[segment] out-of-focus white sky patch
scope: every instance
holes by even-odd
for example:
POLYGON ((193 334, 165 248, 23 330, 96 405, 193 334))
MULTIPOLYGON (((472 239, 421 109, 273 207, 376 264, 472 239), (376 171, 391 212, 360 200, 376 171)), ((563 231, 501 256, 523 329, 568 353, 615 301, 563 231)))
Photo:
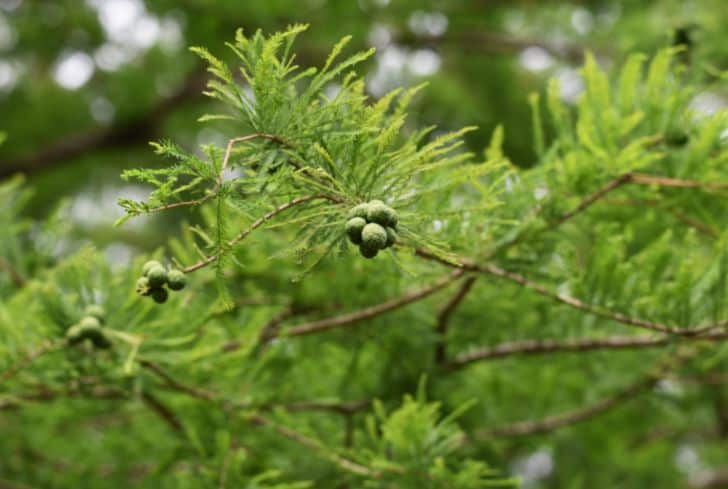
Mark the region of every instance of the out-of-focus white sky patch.
POLYGON ((374 96, 379 97, 391 90, 403 84, 404 78, 404 69, 407 58, 407 51, 404 49, 395 45, 388 45, 377 53, 376 57, 377 63, 377 67, 369 76, 367 82, 368 89, 374 96))
POLYGON ((704 469, 704 465, 700 459, 698 452, 693 446, 685 444, 678 447, 676 451, 674 461, 677 469, 689 476, 693 476, 704 469))
POLYGON ((19 68, 13 63, 0 59, 0 93, 5 93, 11 91, 15 86, 20 76, 19 68))
POLYGON ((550 450, 542 449, 533 453, 516 459, 512 465, 512 472, 521 478, 524 487, 532 486, 535 483, 549 476, 553 472, 554 466, 554 460, 550 450))
POLYGON ((505 14, 504 27, 507 32, 514 33, 520 33, 525 26, 526 19, 525 15, 522 11, 518 10, 512 10, 514 11, 509 11, 505 14))
POLYGON ((108 125, 113 121, 115 113, 115 107, 109 100, 104 97, 95 97, 90 104, 90 112, 94 120, 104 125, 108 125))
POLYGON ((228 140, 225 135, 213 129, 207 127, 202 129, 197 133, 196 138, 196 142, 198 146, 207 145, 211 144, 216 145, 220 147, 225 147, 228 140))
POLYGON ((584 90, 584 82, 578 71, 572 68, 562 68, 556 75, 559 84, 560 96, 566 103, 575 103, 579 96, 584 90))
POLYGON ((331 100, 335 98, 341 91, 341 84, 337 83, 328 83, 324 88, 324 93, 327 99, 331 100))
POLYGON ((379 50, 384 48, 389 45, 392 40, 392 31, 386 26, 382 24, 378 23, 374 23, 370 31, 368 36, 368 40, 371 45, 379 50))
POLYGON ((690 108, 695 112, 698 117, 704 117, 713 115, 724 108, 728 105, 728 101, 716 93, 707 91, 697 94, 690 103, 690 108))
POLYGON ((588 10, 584 8, 579 7, 574 10, 571 16, 571 23, 574 28, 579 34, 584 35, 588 34, 592 30, 594 26, 594 19, 592 13, 588 10))
POLYGON ((429 76, 437 72, 441 65, 441 58, 435 51, 428 49, 418 49, 411 54, 408 59, 407 66, 410 72, 417 76, 429 76))
POLYGON ((440 12, 427 12, 419 10, 412 13, 408 20, 408 26, 413 33, 419 36, 437 37, 441 36, 446 32, 448 25, 448 20, 446 16, 440 12))
POLYGON ((256 99, 255 93, 254 92, 250 86, 250 85, 246 84, 241 87, 243 88, 242 89, 243 93, 250 103, 255 103, 256 99))
POLYGON ((145 4, 142 0, 87 0, 88 4, 97 11, 99 21, 104 31, 107 41, 94 54, 94 58, 100 69, 107 71, 114 71, 150 48, 158 44, 162 50, 169 54, 179 51, 184 44, 184 40, 181 22, 172 14, 161 19, 147 12, 145 4))
POLYGON ((12 49, 16 45, 17 39, 17 34, 16 32, 9 23, 4 15, 0 13, 0 51, 6 51, 12 49))
POLYGON ((172 95, 179 87, 179 79, 175 77, 170 76, 167 74, 160 74, 160 76, 157 76, 154 81, 155 89, 158 95, 165 97, 172 95))
POLYGON ((52 249, 50 251, 51 256, 55 258, 60 258, 68 254, 73 248, 74 243, 66 237, 62 237, 53 243, 52 249))
POLYGON ((145 14, 145 4, 140 0, 88 0, 88 3, 97 11, 100 23, 106 35, 110 40, 121 43, 130 42, 138 23, 145 14))
POLYGON ((156 44, 161 34, 161 28, 159 20, 155 17, 144 15, 138 18, 136 25, 132 32, 133 34, 130 41, 133 45, 146 50, 156 44))
POLYGON ((368 76, 367 85, 369 92, 375 96, 379 97, 396 88, 407 85, 410 78, 430 76, 439 70, 442 62, 441 58, 438 53, 430 49, 420 49, 412 51, 396 45, 392 44, 379 51, 376 57, 377 65, 376 69, 368 76))
POLYGON ((374 8, 384 8, 388 6, 391 0, 358 0, 358 5, 360 9, 364 12, 368 12, 374 8))
POLYGON ((0 10, 5 10, 3 11, 11 12, 18 8, 21 4, 23 0, 0 0, 0 10))
POLYGON ((564 282, 557 287, 557 292, 562 295, 572 295, 572 291, 568 282, 564 282))
MULTIPOLYGON (((104 188, 99 192, 83 191, 75 195, 68 208, 68 214, 71 221, 79 227, 95 227, 108 226, 124 215, 124 211, 116 202, 121 198, 137 200, 148 199, 149 189, 143 186, 130 184, 116 187, 109 186, 104 188)), ((142 229, 150 223, 151 216, 139 216, 127 221, 124 225, 133 229, 142 229)))
POLYGON ((679 383, 669 379, 660 379, 655 386, 656 391, 668 396, 677 398, 678 397, 682 397, 684 393, 684 389, 679 383))
MULTIPOLYGON (((105 260, 108 263, 112 270, 117 270, 125 268, 129 266, 133 260, 136 250, 132 247, 122 243, 112 243, 103 250, 105 260)), ((100 298, 97 298, 97 302, 101 302, 100 298)))
POLYGON ((109 72, 118 70, 122 65, 131 59, 128 52, 119 46, 115 44, 107 42, 98 47, 94 52, 93 56, 97 66, 103 71, 109 72))
POLYGON ((510 176, 506 176, 504 180, 504 185, 505 191, 509 193, 512 192, 514 187, 515 183, 510 176))
POLYGON ((388 46, 381 54, 378 58, 378 62, 379 68, 386 71, 393 72, 401 70, 403 68, 407 58, 407 51, 403 48, 396 46, 388 46))
POLYGON ((180 21, 171 16, 166 16, 161 20, 159 36, 159 46, 165 53, 170 54, 180 51, 184 45, 184 39, 182 25, 180 21))
POLYGON ((237 180, 241 178, 245 175, 244 169, 240 167, 233 168, 227 168, 223 176, 223 182, 233 181, 237 180))
POLYGON ((552 56, 543 48, 539 46, 530 46, 522 51, 519 56, 520 64, 529 71, 538 72, 545 70, 553 66, 555 62, 552 56))
POLYGON ((64 88, 71 90, 77 90, 86 84, 91 78, 95 70, 93 59, 87 54, 81 51, 73 51, 61 55, 53 70, 53 76, 56 82, 64 88))

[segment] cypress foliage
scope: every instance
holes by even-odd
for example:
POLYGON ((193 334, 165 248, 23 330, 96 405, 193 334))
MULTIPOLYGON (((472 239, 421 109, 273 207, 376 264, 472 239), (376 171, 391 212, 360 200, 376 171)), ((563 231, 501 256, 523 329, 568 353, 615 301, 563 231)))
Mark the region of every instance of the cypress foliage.
MULTIPOLYGON (((728 311, 728 190, 727 111, 699 116, 689 106, 695 91, 670 48, 650 58, 636 54, 608 73, 588 54, 581 70, 586 89, 574 108, 562 103, 557 82, 530 98, 538 164, 527 170, 516 167, 503 152, 504 130, 498 127, 483 155, 465 152, 463 138, 472 128, 449 133, 407 126, 407 106, 423 87, 395 91, 372 101, 356 69, 373 51, 344 56, 349 37, 336 44, 321 68, 297 66, 294 43, 307 27, 297 24, 272 35, 239 31, 228 47, 237 58, 233 66, 202 47, 193 49, 209 66, 208 94, 224 109, 200 119, 237 134, 224 145, 207 144, 196 151, 166 139, 152 145, 167 166, 126 170, 122 177, 152 187, 147 199, 119 201, 126 214, 117 223, 182 208, 198 220, 182 229, 155 256, 137 256, 132 266, 113 268, 90 246, 59 256, 51 244, 63 240, 67 229, 52 219, 40 226, 18 217, 29 196, 20 178, 0 185, 0 257, 11 272, 0 277, 0 411, 17 410, 18 423, 0 423, 5 439, 29 439, 64 427, 47 456, 71 459, 64 476, 69 485, 84 479, 84 467, 108 467, 113 476, 140 470, 148 487, 235 487, 481 488, 514 486, 496 447, 505 439, 575 429, 603 414, 616 423, 633 422, 644 408, 684 429, 690 417, 674 410, 692 396, 664 391, 665 378, 712 375, 725 366, 728 311), (123 423, 103 428, 113 447, 91 436, 93 423, 101 423, 109 410, 122 412, 123 423), (575 353, 598 350, 589 362, 575 353)), ((605 435, 583 429, 570 443, 605 435)))

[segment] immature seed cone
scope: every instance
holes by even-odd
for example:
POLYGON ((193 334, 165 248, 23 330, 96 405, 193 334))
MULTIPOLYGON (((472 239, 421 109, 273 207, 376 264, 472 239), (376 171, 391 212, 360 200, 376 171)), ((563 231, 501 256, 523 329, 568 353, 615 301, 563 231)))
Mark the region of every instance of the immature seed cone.
POLYGON ((70 344, 77 344, 85 340, 90 340, 94 347, 101 349, 106 349, 111 346, 111 342, 106 336, 98 320, 90 315, 82 319, 78 324, 74 325, 67 330, 66 335, 67 339, 70 344))
POLYGON ((382 226, 388 226, 392 227, 396 226, 398 219, 396 212, 391 208, 380 201, 371 201, 369 205, 366 218, 368 222, 380 224, 382 226))
POLYGON ((84 328, 79 324, 73 324, 66 332, 66 337, 69 343, 73 344, 78 342, 80 335, 84 328))
POLYGON ((391 228, 396 228, 396 227, 398 223, 398 215, 396 211, 390 207, 386 206, 386 226, 393 227, 391 228))
POLYGON ((351 219, 355 217, 366 218, 367 212, 369 205, 368 203, 363 203, 356 206, 349 211, 347 218, 351 219))
POLYGON ((102 349, 107 349, 111 347, 111 343, 101 328, 92 328, 84 331, 85 339, 90 339, 95 348, 102 349))
POLYGON ((387 238, 387 234, 384 228, 380 225, 375 223, 369 223, 362 229, 362 245, 369 249, 375 249, 377 250, 382 249, 386 246, 387 238))
POLYGON ((166 271, 163 267, 159 266, 153 268, 148 272, 147 277, 149 280, 149 284, 152 289, 163 287, 166 284, 168 276, 166 271))
POLYGON ((97 304, 93 304, 87 306, 84 311, 85 315, 88 316, 94 317, 103 323, 106 312, 103 306, 97 304))
POLYGON ((167 283, 169 288, 176 291, 184 289, 186 285, 187 280, 185 275, 182 271, 174 269, 169 271, 167 275, 167 283))
POLYGON ((375 258, 378 253, 378 248, 369 246, 364 244, 365 243, 361 243, 359 246, 360 254, 364 257, 368 259, 375 258))
POLYGON ((140 277, 136 283, 136 290, 137 294, 144 296, 149 296, 151 292, 151 288, 148 277, 140 277))
POLYGON ((367 224, 364 218, 360 217, 355 217, 350 219, 346 222, 345 229, 348 237, 350 241, 354 244, 360 244, 362 241, 362 230, 367 224))
POLYGON ((142 274, 146 277, 151 270, 152 269, 157 267, 161 267, 163 268, 162 264, 158 261, 154 260, 150 260, 152 261, 148 261, 143 265, 142 270, 142 274))
POLYGON ((395 230, 391 227, 387 227, 386 230, 387 237, 386 246, 387 248, 392 246, 397 242, 398 236, 395 230))
POLYGON ((87 316, 81 319, 81 320, 78 324, 83 328, 99 328, 101 325, 100 321, 96 318, 91 316, 87 316))
POLYGON ((168 293, 167 289, 163 288, 156 288, 152 290, 151 295, 153 299, 156 303, 161 304, 166 302, 168 298, 168 293))
POLYGON ((683 131, 675 129, 668 132, 665 136, 665 140, 669 145, 674 146, 684 146, 688 142, 689 138, 688 134, 683 131))

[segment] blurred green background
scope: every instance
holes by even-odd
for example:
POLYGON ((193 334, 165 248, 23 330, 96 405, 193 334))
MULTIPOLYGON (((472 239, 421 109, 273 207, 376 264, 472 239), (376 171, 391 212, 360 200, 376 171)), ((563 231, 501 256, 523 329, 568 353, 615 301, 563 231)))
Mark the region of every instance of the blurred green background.
MULTIPOLYGON (((560 78, 564 99, 574 101, 582 86, 578 71, 584 49, 592 50, 605 65, 615 65, 633 50, 649 53, 678 41, 690 43, 691 64, 701 68, 724 69, 728 63, 728 10, 723 0, 681 1, 621 1, 563 2, 539 1, 274 0, 260 1, 218 0, 56 0, 0 0, 0 128, 9 138, 0 149, 0 179, 20 171, 28 175, 36 191, 30 210, 41 217, 66 197, 72 222, 95 243, 122 251, 128 246, 148 248, 159 244, 160 234, 145 235, 150 226, 134 225, 111 231, 108 224, 121 214, 115 203, 118 196, 142 196, 146 190, 123 184, 118 177, 122 168, 163 164, 151 154, 148 141, 165 136, 190 149, 203 142, 224 141, 228 135, 195 122, 201 114, 211 111, 210 102, 200 94, 207 77, 198 59, 186 47, 200 44, 223 56, 236 28, 271 32, 298 21, 312 24, 297 46, 301 64, 321 63, 331 44, 345 35, 353 35, 353 49, 375 46, 378 54, 360 69, 366 70, 369 91, 374 98, 393 88, 427 81, 429 86, 416 101, 411 125, 437 125, 445 130, 476 124, 480 129, 467 137, 472 151, 481 151, 497 123, 505 126, 507 155, 521 167, 533 164, 530 117, 527 101, 528 92, 541 90, 549 77, 560 78)), ((725 103, 725 93, 712 90, 695 101, 711 108, 725 103)))
MULTIPOLYGON (((543 89, 548 78, 559 78, 563 99, 572 104, 583 88, 578 68, 587 49, 606 67, 617 66, 630 52, 652 53, 663 47, 682 43, 688 48, 682 55, 702 89, 693 101, 693 106, 708 113, 726 105, 728 88, 715 83, 714 74, 728 68, 728 4, 725 0, 601 1, 567 2, 547 1, 259 0, 0 0, 0 131, 8 135, 0 150, 0 180, 23 172, 34 194, 27 212, 40 218, 62 205, 62 214, 80 242, 89 240, 105 251, 111 262, 122 263, 165 242, 168 236, 159 230, 177 230, 184 211, 133 220, 119 229, 110 226, 122 213, 116 202, 119 197, 144 197, 147 189, 120 180, 121 169, 139 166, 150 167, 166 164, 152 154, 148 142, 164 136, 191 150, 202 143, 226 141, 231 135, 222 128, 195 122, 200 115, 215 111, 201 92, 207 79, 202 65, 186 47, 203 45, 219 56, 227 56, 224 43, 233 37, 235 29, 274 31, 292 23, 311 23, 311 27, 296 45, 300 64, 321 64, 332 44, 345 35, 354 36, 349 52, 374 45, 378 53, 364 65, 368 93, 375 99, 393 88, 427 82, 430 86, 417 97, 410 122, 413 127, 435 124, 446 131, 470 124, 480 127, 466 140, 472 151, 481 152, 498 123, 505 127, 505 150, 510 159, 523 168, 534 164, 528 93, 543 89)), ((512 469, 528 482, 549 476, 554 466, 549 452, 532 446, 531 455, 515 460, 512 469)), ((683 446, 673 457, 678 469, 687 473, 699 464, 689 446, 683 446)), ((576 459, 582 447, 574 447, 576 459)))

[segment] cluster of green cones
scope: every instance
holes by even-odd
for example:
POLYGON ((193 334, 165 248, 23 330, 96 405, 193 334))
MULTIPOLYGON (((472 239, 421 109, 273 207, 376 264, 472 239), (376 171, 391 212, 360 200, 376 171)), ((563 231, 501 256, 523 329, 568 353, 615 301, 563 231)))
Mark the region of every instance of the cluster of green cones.
POLYGON ((154 301, 160 304, 166 302, 168 298, 168 291, 165 286, 174 291, 182 290, 186 285, 186 276, 182 271, 174 269, 167 270, 160 262, 153 260, 145 263, 142 270, 142 276, 136 281, 136 291, 139 295, 152 297, 154 301))
POLYGON ((103 325, 105 322, 105 311, 103 307, 99 305, 88 305, 85 310, 83 318, 77 323, 68 328, 66 332, 66 338, 69 344, 74 345, 81 343, 87 340, 96 348, 103 349, 107 349, 111 346, 111 342, 104 333, 103 325))
POLYGON ((361 254, 366 258, 374 258, 380 250, 393 246, 397 240, 396 227, 398 223, 398 217, 396 212, 380 200, 373 200, 367 203, 359 204, 349 212, 345 228, 348 238, 353 244, 358 245, 361 254))

